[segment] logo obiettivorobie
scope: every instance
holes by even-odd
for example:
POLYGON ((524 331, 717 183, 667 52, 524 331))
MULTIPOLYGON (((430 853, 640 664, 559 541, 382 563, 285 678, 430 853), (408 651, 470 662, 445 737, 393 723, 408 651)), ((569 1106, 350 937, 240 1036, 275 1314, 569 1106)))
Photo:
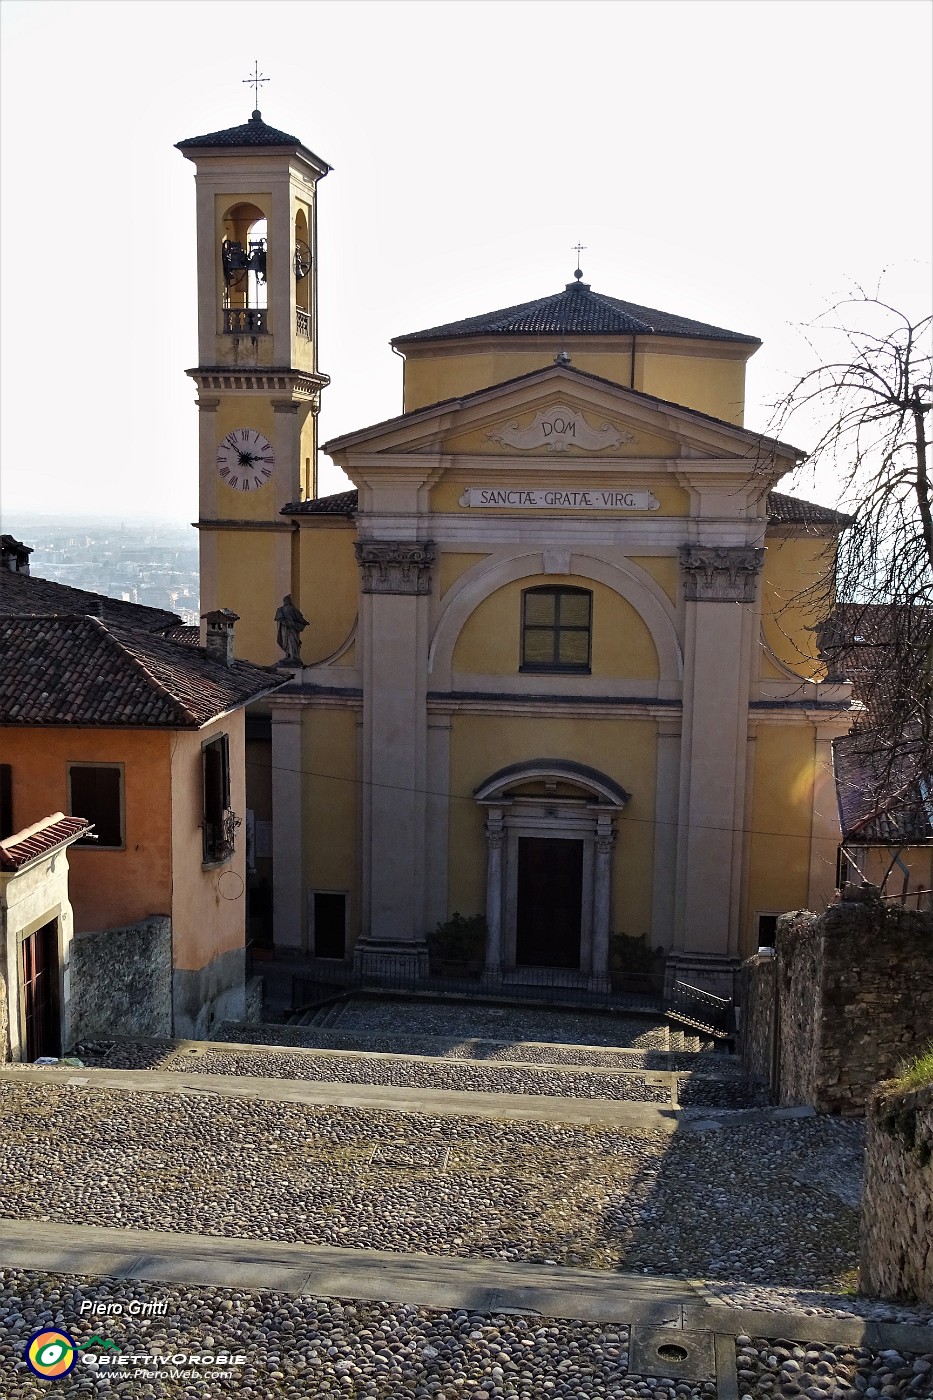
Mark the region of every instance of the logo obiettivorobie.
POLYGON ((51 1380, 65 1377, 74 1367, 78 1358, 78 1350, 74 1339, 67 1333, 58 1329, 47 1328, 34 1333, 27 1342, 25 1354, 27 1363, 32 1372, 42 1378, 51 1380))

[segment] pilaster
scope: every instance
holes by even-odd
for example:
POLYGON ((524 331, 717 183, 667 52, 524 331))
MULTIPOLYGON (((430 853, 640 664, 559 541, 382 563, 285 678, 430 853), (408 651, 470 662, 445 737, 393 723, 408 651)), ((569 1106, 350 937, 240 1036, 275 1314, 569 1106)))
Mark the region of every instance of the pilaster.
POLYGON ((764 551, 746 546, 688 545, 680 549, 685 586, 687 655, 681 759, 681 826, 678 845, 678 925, 675 948, 691 952, 736 954, 738 939, 738 907, 740 890, 751 641, 758 574, 764 551))
POLYGON ((275 844, 273 867, 273 916, 274 944, 297 950, 304 945, 304 927, 302 901, 303 882, 302 819, 302 708, 272 702, 272 803, 275 844))

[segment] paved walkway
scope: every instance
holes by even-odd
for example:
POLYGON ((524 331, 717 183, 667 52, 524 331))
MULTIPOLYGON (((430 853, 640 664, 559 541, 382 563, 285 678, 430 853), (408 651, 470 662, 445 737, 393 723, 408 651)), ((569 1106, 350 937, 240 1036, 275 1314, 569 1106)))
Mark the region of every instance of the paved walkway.
POLYGON ((411 1089, 383 1086, 177 1072, 173 1071, 48 1068, 5 1066, 0 1071, 0 1084, 4 1078, 136 1092, 186 1093, 307 1105, 320 1105, 411 1113, 471 1116, 498 1120, 577 1124, 674 1132, 702 1132, 736 1124, 815 1116, 810 1108, 731 1110, 710 1109, 686 1111, 663 1105, 626 1101, 538 1095, 534 1096, 433 1089, 411 1089))
POLYGON ((274 1290, 288 1294, 391 1301, 435 1308, 465 1308, 482 1313, 530 1311, 549 1317, 632 1324, 734 1336, 738 1334, 864 1345, 878 1351, 891 1347, 920 1352, 933 1351, 933 1328, 780 1312, 761 1312, 729 1308, 708 1299, 701 1282, 486 1260, 447 1259, 436 1256, 186 1235, 179 1233, 2 1219, 0 1223, 0 1266, 177 1284, 274 1290))

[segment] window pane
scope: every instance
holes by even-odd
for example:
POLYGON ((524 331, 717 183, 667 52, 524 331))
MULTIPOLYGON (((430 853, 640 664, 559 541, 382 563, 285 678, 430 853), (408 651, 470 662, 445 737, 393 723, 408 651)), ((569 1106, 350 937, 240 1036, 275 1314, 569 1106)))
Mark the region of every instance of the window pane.
POLYGON ((590 619, 590 595, 586 593, 565 593, 560 595, 560 623, 564 626, 570 625, 588 627, 590 619))
POLYGON ((548 626, 553 625, 555 618, 555 594, 551 591, 539 592, 529 591, 524 594, 525 606, 524 619, 526 624, 548 626))
POLYGON ((74 766, 70 768, 71 814, 85 818, 93 822, 97 841, 89 843, 98 847, 120 847, 123 843, 121 816, 121 771, 115 767, 74 766))
POLYGON ((546 664, 554 662, 554 633, 548 629, 525 629, 523 664, 533 665, 538 664, 546 664))
POLYGON ((589 634, 588 630, 581 629, 572 631, 566 630, 561 631, 559 635, 559 654, 558 659, 561 665, 587 666, 589 661, 589 634))

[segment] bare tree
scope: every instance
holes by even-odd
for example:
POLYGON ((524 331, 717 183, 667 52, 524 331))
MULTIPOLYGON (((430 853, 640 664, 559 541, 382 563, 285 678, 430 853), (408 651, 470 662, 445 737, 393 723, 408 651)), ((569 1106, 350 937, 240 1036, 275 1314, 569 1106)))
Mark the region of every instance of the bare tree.
POLYGON ((860 828, 911 844, 921 830, 929 832, 933 779, 933 494, 926 419, 933 407, 930 316, 917 320, 859 289, 858 295, 835 305, 816 323, 833 332, 842 353, 804 374, 777 407, 777 434, 782 435, 792 419, 817 417, 819 436, 808 460, 813 471, 832 470, 838 483, 838 506, 849 518, 824 577, 808 591, 805 601, 821 618, 817 637, 831 676, 851 679, 864 706, 844 754, 853 782, 860 786, 860 828))

